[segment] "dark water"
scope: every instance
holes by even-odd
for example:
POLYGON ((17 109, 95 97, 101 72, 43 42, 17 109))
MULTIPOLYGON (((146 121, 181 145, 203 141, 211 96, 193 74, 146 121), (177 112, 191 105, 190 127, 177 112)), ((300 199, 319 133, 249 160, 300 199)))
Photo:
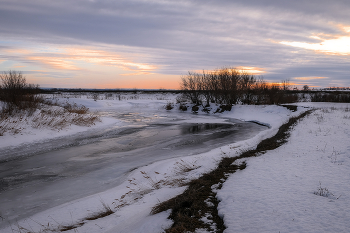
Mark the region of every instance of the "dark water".
POLYGON ((250 138, 267 128, 253 123, 237 121, 233 123, 178 124, 176 123, 140 125, 131 127, 118 128, 67 138, 63 138, 20 148, 3 150, 9 157, 12 153, 21 157, 11 160, 4 160, 0 162, 0 215, 6 220, 0 220, 0 228, 6 226, 8 222, 21 219, 55 206, 112 188, 123 182, 127 173, 134 168, 146 165, 159 160, 202 153, 227 144, 250 138))

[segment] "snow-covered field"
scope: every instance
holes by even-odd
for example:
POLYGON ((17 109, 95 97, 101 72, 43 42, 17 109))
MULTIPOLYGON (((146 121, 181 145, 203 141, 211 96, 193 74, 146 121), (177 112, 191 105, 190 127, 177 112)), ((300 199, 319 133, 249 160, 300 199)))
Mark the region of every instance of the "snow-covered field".
MULTIPOLYGON (((350 112, 345 104, 299 103, 300 106, 320 108, 298 124, 292 132, 288 143, 259 157, 247 159, 247 168, 232 174, 217 193, 219 201, 219 213, 223 218, 227 228, 224 232, 347 232, 350 227, 350 188, 349 184, 350 174, 350 125, 350 112)), ((11 226, 0 230, 2 232, 52 232, 70 224, 78 227, 65 232, 161 232, 173 223, 167 219, 169 212, 150 215, 152 207, 183 192, 185 188, 181 184, 215 168, 222 157, 238 155, 242 151, 254 148, 261 140, 274 135, 280 126, 292 116, 298 115, 307 109, 300 107, 296 113, 280 106, 234 106, 231 112, 209 115, 212 122, 222 122, 231 118, 258 122, 268 125, 268 129, 247 140, 212 149, 205 153, 159 161, 137 169, 129 173, 123 183, 112 189, 49 209, 30 217, 11 224, 11 226), (108 205, 114 213, 105 217, 94 220, 82 220, 106 209, 108 205)), ((128 95, 112 99, 95 100, 82 97, 59 98, 60 101, 69 101, 84 105, 102 114, 102 122, 89 128, 79 127, 72 127, 59 132, 49 130, 27 128, 22 130, 22 135, 5 135, 0 138, 0 148, 45 140, 81 132, 88 133, 92 130, 111 127, 120 127, 130 124, 145 124, 151 122, 165 122, 173 119, 182 122, 208 122, 208 115, 201 111, 197 114, 182 112, 175 108, 168 112, 163 107, 169 102, 175 103, 176 94, 128 95)), ((0 221, 6 221, 5 213, 1 213, 0 221)))
POLYGON ((223 217, 227 228, 226 232, 349 232, 350 225, 350 111, 342 104, 307 104, 323 108, 316 111, 297 125, 292 132, 288 143, 275 150, 268 152, 260 157, 248 159, 247 168, 232 175, 225 183, 222 189, 218 191, 217 196, 220 200, 219 212, 223 217))

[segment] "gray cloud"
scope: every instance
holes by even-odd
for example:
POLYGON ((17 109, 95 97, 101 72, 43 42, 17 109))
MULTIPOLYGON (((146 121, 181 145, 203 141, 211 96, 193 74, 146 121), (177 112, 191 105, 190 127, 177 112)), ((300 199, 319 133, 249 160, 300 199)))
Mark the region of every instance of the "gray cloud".
POLYGON ((224 66, 253 66, 265 68, 272 71, 264 76, 272 80, 280 80, 286 77, 321 76, 321 73, 329 75, 333 79, 345 80, 349 62, 348 58, 318 54, 311 51, 302 50, 275 43, 279 41, 297 41, 313 43, 317 41, 308 36, 319 33, 330 34, 344 34, 336 24, 350 25, 350 2, 343 0, 330 1, 326 0, 292 1, 278 0, 238 0, 234 1, 224 0, 215 1, 203 0, 184 1, 132 0, 123 1, 101 0, 56 1, 26 0, 2 0, 0 6, 0 34, 7 38, 13 38, 37 41, 42 43, 99 45, 117 51, 122 45, 126 45, 130 53, 145 53, 145 58, 139 58, 141 62, 145 62, 162 66, 158 72, 166 74, 185 74, 187 70, 212 69, 224 66), (290 53, 297 50, 300 53, 290 53))

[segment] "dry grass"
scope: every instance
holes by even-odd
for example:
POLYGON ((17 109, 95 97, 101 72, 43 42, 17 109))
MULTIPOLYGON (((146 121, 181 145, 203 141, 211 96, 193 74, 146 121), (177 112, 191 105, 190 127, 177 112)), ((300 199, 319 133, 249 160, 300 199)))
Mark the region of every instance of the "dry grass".
POLYGON ((161 179, 157 179, 157 176, 161 174, 154 170, 154 174, 148 173, 144 171, 140 171, 143 178, 136 180, 134 177, 128 180, 129 184, 130 185, 126 187, 130 190, 113 202, 114 208, 118 210, 119 209, 132 204, 138 201, 145 195, 153 191, 167 186, 174 187, 180 187, 188 185, 187 173, 200 167, 192 163, 181 160, 176 162, 175 161, 173 173, 168 175, 164 173, 159 177, 163 177, 161 179))
POLYGON ((16 224, 11 226, 11 228, 12 232, 21 233, 47 233, 64 232, 72 230, 75 232, 80 232, 76 229, 82 226, 87 222, 85 221, 90 221, 102 218, 110 215, 114 213, 114 212, 106 203, 101 200, 102 207, 100 211, 96 212, 85 218, 76 222, 71 221, 73 222, 70 224, 61 224, 55 220, 53 219, 56 223, 58 225, 50 225, 49 223, 45 225, 31 219, 34 223, 34 224, 39 225, 39 229, 37 230, 33 230, 29 223, 29 229, 27 226, 27 228, 22 226, 17 223, 16 224))
POLYGON ((79 227, 83 226, 86 222, 86 221, 90 221, 102 218, 113 214, 114 212, 105 202, 101 200, 102 207, 100 211, 97 212, 92 214, 85 218, 77 222, 72 222, 72 224, 65 225, 61 225, 59 224, 58 228, 51 230, 53 232, 57 231, 59 232, 63 232, 71 230, 74 230, 79 227))
POLYGON ((85 126, 92 126, 101 119, 97 114, 89 112, 88 108, 84 106, 79 106, 75 104, 72 105, 68 103, 62 106, 56 106, 52 104, 45 103, 40 105, 35 109, 31 108, 22 110, 18 109, 10 114, 0 111, 0 136, 4 135, 4 133, 15 134, 19 134, 24 129, 30 127, 37 129, 41 129, 46 128, 53 130, 61 130, 72 125, 85 126))
POLYGON ((80 106, 75 103, 73 104, 71 104, 67 102, 63 107, 64 107, 64 109, 71 113, 82 114, 88 114, 89 112, 89 108, 85 107, 84 105, 80 105, 80 106))
POLYGON ((175 165, 175 169, 174 167, 175 173, 176 175, 180 175, 191 171, 198 168, 199 167, 193 164, 194 163, 187 162, 182 159, 181 160, 176 162, 175 165))
POLYGON ((102 207, 101 211, 100 211, 89 216, 84 219, 85 220, 94 220, 108 216, 114 213, 114 212, 110 207, 110 206, 106 204, 106 203, 101 200, 102 207))
POLYGON ((326 197, 335 196, 327 189, 329 188, 323 187, 322 186, 320 181, 317 191, 314 192, 315 195, 326 197))
POLYGON ((38 230, 34 230, 30 223, 29 225, 28 223, 28 227, 24 227, 20 225, 17 222, 15 225, 11 225, 11 231, 14 233, 48 233, 61 232, 57 229, 56 229, 53 227, 48 223, 47 225, 43 225, 31 219, 34 223, 40 226, 40 229, 38 230))

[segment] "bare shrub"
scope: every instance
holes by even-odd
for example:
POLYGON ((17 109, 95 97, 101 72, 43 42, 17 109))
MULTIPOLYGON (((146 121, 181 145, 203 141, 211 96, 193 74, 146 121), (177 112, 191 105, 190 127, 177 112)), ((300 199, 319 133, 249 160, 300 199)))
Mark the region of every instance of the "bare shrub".
POLYGON ((199 107, 195 105, 195 106, 192 107, 192 112, 193 112, 197 113, 199 109, 199 107))
POLYGON ((215 112, 216 113, 221 113, 225 111, 231 111, 232 107, 232 105, 220 105, 215 112))
POLYGON ((0 89, 0 100, 6 103, 2 110, 2 111, 12 115, 16 110, 21 109, 36 108, 42 100, 42 98, 36 95, 39 93, 39 85, 27 84, 25 78, 21 72, 9 71, 4 73, 0 75, 1 82, 0 89))
POLYGON ((184 93, 183 96, 189 100, 195 105, 201 105, 204 107, 208 107, 210 103, 215 103, 223 105, 244 104, 273 104, 290 103, 298 101, 298 95, 292 91, 288 80, 282 81, 280 85, 274 84, 268 84, 261 78, 257 78, 253 75, 245 71, 239 71, 234 68, 229 67, 215 70, 216 71, 204 71, 201 73, 189 72, 187 76, 182 77, 181 87, 184 93))
POLYGON ((168 110, 172 110, 174 107, 172 103, 168 102, 165 106, 165 109, 168 110))
POLYGON ((204 107, 203 107, 202 111, 206 113, 210 113, 211 109, 210 107, 206 106, 204 107))
POLYGON ((179 106, 179 110, 186 111, 187 111, 188 107, 184 104, 182 102, 179 106))
POLYGON ((335 196, 327 189, 329 188, 322 187, 321 183, 320 181, 317 191, 314 192, 315 195, 326 197, 335 196))

